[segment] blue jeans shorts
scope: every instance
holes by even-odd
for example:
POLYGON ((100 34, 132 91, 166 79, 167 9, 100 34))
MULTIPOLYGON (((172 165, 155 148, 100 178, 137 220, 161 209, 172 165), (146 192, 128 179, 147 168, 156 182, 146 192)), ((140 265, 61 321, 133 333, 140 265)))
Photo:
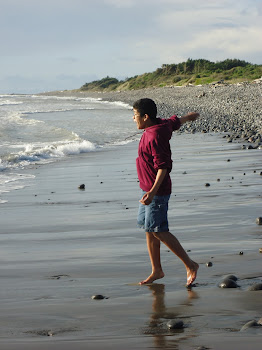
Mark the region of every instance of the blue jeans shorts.
MULTIPOLYGON (((169 230, 167 213, 168 211, 168 202, 171 195, 166 195, 162 196, 155 196, 150 204, 151 205, 144 205, 140 203, 139 204, 138 216, 137 221, 138 227, 143 228, 147 232, 168 232, 169 230)), ((142 191, 143 196, 146 192, 142 191)))

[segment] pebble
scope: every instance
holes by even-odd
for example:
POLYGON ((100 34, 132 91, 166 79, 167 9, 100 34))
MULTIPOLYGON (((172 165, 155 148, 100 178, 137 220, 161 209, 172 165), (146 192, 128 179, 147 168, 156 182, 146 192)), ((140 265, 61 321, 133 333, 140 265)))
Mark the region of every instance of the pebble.
POLYGON ((235 281, 231 279, 227 278, 225 278, 219 285, 220 288, 237 288, 239 287, 235 281))
POLYGON ((258 217, 257 219, 256 217, 256 224, 258 225, 262 225, 262 217, 258 217))
POLYGON ((172 330, 173 329, 180 329, 184 328, 184 322, 181 320, 171 320, 167 322, 167 327, 172 330))
POLYGON ((107 298, 105 296, 101 295, 93 295, 92 298, 94 300, 101 300, 107 298))
POLYGON ((232 275, 228 275, 224 278, 226 279, 230 279, 234 281, 237 281, 238 279, 236 276, 231 274, 232 275))
POLYGON ((210 183, 206 183, 205 186, 208 187, 210 186, 210 183))
POLYGON ((78 186, 78 188, 83 190, 84 188, 85 190, 85 184, 82 184, 78 186))
POLYGON ((252 320, 248 322, 239 330, 242 331, 243 331, 249 328, 254 327, 260 326, 257 322, 256 320, 252 320))
POLYGON ((212 262, 208 262, 207 261, 206 266, 209 267, 213 266, 213 263, 212 262))
POLYGON ((250 291, 257 291, 262 290, 262 283, 257 283, 252 285, 247 289, 250 291))
POLYGON ((242 250, 241 252, 240 250, 239 255, 243 255, 244 254, 242 250))

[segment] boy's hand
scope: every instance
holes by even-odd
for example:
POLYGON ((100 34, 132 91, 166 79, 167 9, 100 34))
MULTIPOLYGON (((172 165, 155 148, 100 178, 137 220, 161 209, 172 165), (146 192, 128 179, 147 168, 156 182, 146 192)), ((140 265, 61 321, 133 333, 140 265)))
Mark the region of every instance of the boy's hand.
POLYGON ((186 115, 179 118, 180 119, 180 123, 183 124, 187 122, 191 121, 191 122, 196 120, 199 116, 199 113, 195 112, 190 112, 192 113, 189 113, 186 115))
POLYGON ((148 193, 145 193, 139 202, 144 205, 148 205, 152 202, 154 195, 150 192, 146 192, 148 193))
POLYGON ((192 113, 188 113, 187 118, 188 116, 188 121, 194 121, 200 116, 199 113, 195 112, 190 112, 192 113))

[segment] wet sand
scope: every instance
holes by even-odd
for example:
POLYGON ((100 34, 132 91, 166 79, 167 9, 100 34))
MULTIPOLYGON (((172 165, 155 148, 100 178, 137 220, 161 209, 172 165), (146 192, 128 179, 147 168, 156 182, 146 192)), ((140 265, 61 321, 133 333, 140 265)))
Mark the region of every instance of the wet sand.
POLYGON ((174 164, 172 175, 173 189, 169 212, 170 229, 178 238, 191 257, 201 265, 195 287, 190 290, 185 289, 186 275, 184 266, 166 247, 162 246, 162 264, 166 275, 164 279, 147 286, 139 286, 138 282, 149 275, 150 269, 144 233, 136 228, 136 215, 140 192, 138 186, 135 165, 138 142, 108 150, 86 154, 53 164, 33 167, 27 171, 36 177, 28 180, 28 187, 3 195, 8 202, 1 206, 0 216, 1 224, 1 296, 0 343, 1 349, 148 349, 195 349, 201 346, 212 349, 261 349, 262 326, 241 331, 242 326, 250 320, 262 318, 262 291, 252 292, 248 290, 251 285, 262 281, 261 259, 262 227, 255 223, 256 218, 262 215, 261 209, 262 187, 261 150, 241 150, 239 144, 226 144, 220 135, 200 134, 176 134, 171 142, 174 164), (237 275, 239 288, 234 289, 222 289, 217 286, 224 276, 230 274, 237 275), (170 319, 182 319, 185 326, 182 330, 170 331, 166 324, 170 319), (94 294, 101 294, 108 298, 102 300, 92 300, 94 294), (84 183, 86 187, 84 191, 79 190, 78 186, 84 183), (213 262, 211 267, 206 266, 206 262, 213 262))

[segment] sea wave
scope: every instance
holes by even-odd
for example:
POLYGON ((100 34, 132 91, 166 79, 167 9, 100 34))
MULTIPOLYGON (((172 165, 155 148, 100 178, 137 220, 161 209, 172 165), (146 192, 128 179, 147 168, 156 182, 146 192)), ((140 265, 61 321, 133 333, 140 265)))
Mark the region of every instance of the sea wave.
POLYGON ((4 100, 0 101, 0 106, 13 105, 19 105, 24 103, 21 101, 15 101, 7 100, 4 100))
POLYGON ((80 141, 75 141, 61 142, 40 147, 34 144, 30 144, 24 145, 24 149, 18 152, 9 154, 1 159, 0 160, 0 171, 3 171, 7 169, 20 167, 23 168, 31 164, 38 163, 45 163, 50 162, 56 159, 62 158, 68 156, 91 152, 99 149, 99 147, 93 143, 87 140, 82 140, 80 141))
POLYGON ((66 112, 70 111, 71 112, 82 110, 93 110, 96 108, 89 107, 77 108, 74 106, 71 107, 73 108, 62 108, 62 107, 59 109, 51 109, 39 110, 35 110, 24 112, 23 113, 24 116, 34 114, 45 113, 62 112, 66 112))

